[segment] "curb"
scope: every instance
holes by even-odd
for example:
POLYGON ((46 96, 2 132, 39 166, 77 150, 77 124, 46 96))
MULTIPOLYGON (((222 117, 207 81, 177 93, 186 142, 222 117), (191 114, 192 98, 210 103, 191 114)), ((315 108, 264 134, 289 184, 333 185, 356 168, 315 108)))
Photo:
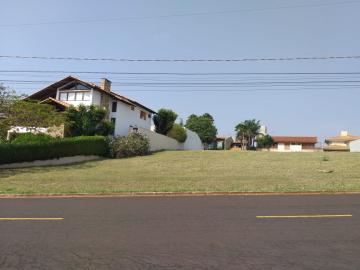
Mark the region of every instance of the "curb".
POLYGON ((351 192, 149 192, 119 193, 97 194, 33 194, 12 194, 10 195, 0 194, 0 199, 9 199, 44 198, 102 198, 125 197, 184 197, 217 196, 300 196, 323 195, 356 195, 360 194, 360 191, 355 191, 351 192))

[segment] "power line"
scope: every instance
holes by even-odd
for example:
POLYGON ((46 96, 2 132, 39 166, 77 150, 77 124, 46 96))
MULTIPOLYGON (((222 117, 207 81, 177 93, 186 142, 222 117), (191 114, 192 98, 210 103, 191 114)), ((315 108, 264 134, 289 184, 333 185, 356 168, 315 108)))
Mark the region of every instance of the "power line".
POLYGON ((335 60, 356 59, 360 59, 360 55, 336 56, 324 56, 302 57, 291 57, 269 58, 250 58, 228 59, 139 59, 117 58, 100 58, 66 57, 31 56, 9 55, 0 55, 0 58, 15 59, 26 59, 49 60, 60 60, 83 61, 100 61, 123 62, 184 62, 257 62, 268 61, 266 62, 275 61, 287 61, 320 60, 335 60))
POLYGON ((193 76, 205 76, 210 75, 208 76, 217 75, 360 75, 360 72, 123 72, 101 71, 77 71, 71 70, 68 71, 62 70, 5 70, 0 70, 0 73, 39 73, 70 74, 101 74, 106 75, 104 74, 111 75, 160 75, 193 76))
POLYGON ((184 13, 164 15, 153 16, 131 17, 123 17, 104 19, 97 19, 75 20, 49 21, 45 22, 26 23, 14 24, 6 24, 0 25, 0 27, 9 27, 32 26, 46 25, 69 24, 89 23, 106 22, 111 22, 127 20, 133 20, 156 19, 161 19, 178 17, 199 16, 219 15, 226 14, 233 14, 247 12, 251 12, 266 11, 297 8, 317 7, 337 5, 354 4, 359 4, 359 1, 343 1, 341 2, 336 2, 313 4, 295 5, 281 6, 277 7, 257 8, 244 9, 236 10, 216 11, 200 12, 188 13, 184 13))
MULTIPOLYGON (((112 82, 114 84, 125 85, 129 86, 146 85, 160 86, 159 85, 171 86, 175 85, 184 86, 199 85, 203 86, 214 85, 218 86, 231 85, 242 85, 265 84, 314 84, 323 83, 327 84, 336 83, 360 83, 360 80, 340 80, 336 81, 322 80, 316 81, 279 81, 245 82, 208 82, 189 82, 184 83, 182 82, 159 82, 155 83, 151 82, 112 82)), ((0 79, 0 82, 23 83, 53 83, 52 81, 34 80, 14 80, 0 79)))
MULTIPOLYGON (((266 89, 262 88, 248 89, 220 89, 222 90, 216 89, 165 89, 153 89, 149 90, 141 89, 122 90, 122 92, 146 92, 150 93, 155 92, 160 92, 171 93, 173 92, 178 93, 182 93, 201 92, 199 93, 208 92, 212 92, 219 93, 230 92, 234 93, 239 92, 295 92, 319 90, 329 91, 334 90, 354 90, 359 91, 359 85, 355 86, 341 87, 336 86, 336 87, 332 86, 328 87, 304 88, 305 87, 299 88, 278 88, 266 89)), ((34 91, 39 89, 21 88, 24 90, 30 90, 34 91)))

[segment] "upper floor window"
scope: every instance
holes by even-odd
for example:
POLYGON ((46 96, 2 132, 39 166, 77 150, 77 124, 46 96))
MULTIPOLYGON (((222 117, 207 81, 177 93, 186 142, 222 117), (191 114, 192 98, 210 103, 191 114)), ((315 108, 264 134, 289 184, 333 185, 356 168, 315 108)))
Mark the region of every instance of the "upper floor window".
POLYGON ((131 106, 131 110, 134 111, 135 107, 133 106, 131 106))
POLYGON ((117 102, 115 101, 116 102, 112 102, 112 112, 116 112, 117 110, 117 102))
POLYGON ((59 90, 90 90, 90 87, 87 86, 74 81, 72 82, 71 82, 60 87, 59 90))
POLYGON ((60 100, 63 101, 89 101, 90 99, 90 92, 60 92, 59 97, 60 100))
POLYGON ((140 119, 146 120, 147 116, 146 112, 142 111, 140 111, 140 119))

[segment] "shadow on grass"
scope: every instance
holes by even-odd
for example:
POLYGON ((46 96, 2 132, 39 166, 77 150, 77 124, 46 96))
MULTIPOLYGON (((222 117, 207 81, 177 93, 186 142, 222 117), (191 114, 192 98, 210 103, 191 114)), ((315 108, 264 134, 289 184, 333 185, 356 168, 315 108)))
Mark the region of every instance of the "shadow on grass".
POLYGON ((96 162, 100 162, 109 159, 103 158, 101 159, 100 159, 89 161, 78 162, 70 164, 60 165, 36 166, 38 167, 17 168, 15 169, 1 169, 0 172, 0 179, 5 178, 19 174, 28 173, 40 173, 38 174, 56 171, 78 170, 93 168, 97 166, 96 162))

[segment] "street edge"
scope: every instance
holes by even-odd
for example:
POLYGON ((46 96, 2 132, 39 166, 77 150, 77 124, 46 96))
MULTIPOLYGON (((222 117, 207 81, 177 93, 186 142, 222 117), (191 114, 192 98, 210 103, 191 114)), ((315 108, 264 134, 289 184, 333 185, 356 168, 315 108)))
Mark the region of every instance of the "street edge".
POLYGON ((7 194, 0 194, 0 199, 32 198, 102 198, 125 197, 185 197, 208 196, 298 196, 321 195, 353 195, 360 194, 360 191, 350 191, 348 192, 134 192, 114 193, 82 194, 7 194))

